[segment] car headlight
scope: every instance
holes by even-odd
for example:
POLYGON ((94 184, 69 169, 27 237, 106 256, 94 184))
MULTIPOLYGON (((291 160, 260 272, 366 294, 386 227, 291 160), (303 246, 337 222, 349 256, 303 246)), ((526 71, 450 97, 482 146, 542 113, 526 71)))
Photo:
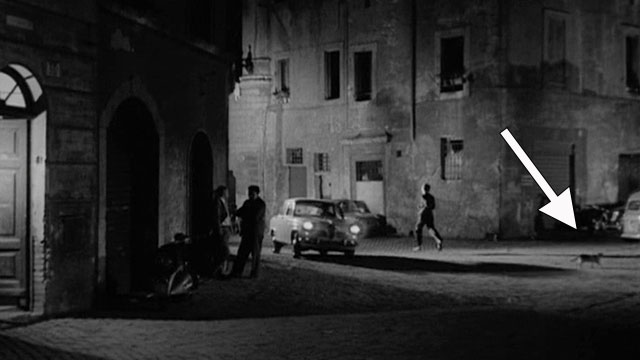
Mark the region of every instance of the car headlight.
POLYGON ((307 221, 302 224, 304 225, 302 225, 305 230, 309 230, 313 229, 313 223, 308 221, 307 221))
POLYGON ((350 226, 349 231, 354 234, 358 234, 361 230, 359 226, 354 224, 350 226))

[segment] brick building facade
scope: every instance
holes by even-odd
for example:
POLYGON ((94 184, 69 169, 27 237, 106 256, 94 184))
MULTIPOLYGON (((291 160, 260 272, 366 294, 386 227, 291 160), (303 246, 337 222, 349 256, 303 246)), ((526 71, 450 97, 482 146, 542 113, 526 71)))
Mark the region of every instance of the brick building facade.
POLYGON ((206 225, 211 187, 227 183, 228 131, 228 95, 232 87, 231 65, 239 50, 241 5, 233 1, 66 1, 0 1, 0 96, 0 220, 0 307, 17 306, 38 313, 58 313, 90 308, 107 294, 120 295, 147 289, 155 248, 177 232, 201 233, 206 225))
MULTIPOLYGON (((499 135, 508 127, 558 194, 571 185, 575 204, 620 201, 639 186, 638 145, 640 138, 638 69, 640 65, 638 50, 640 5, 637 1, 570 1, 564 0, 509 1, 331 0, 308 2, 286 1, 248 1, 243 11, 243 44, 246 56, 250 44, 253 67, 242 76, 230 101, 230 168, 236 176, 238 197, 249 183, 262 184, 272 214, 284 198, 291 196, 363 199, 401 232, 408 233, 414 225, 420 185, 428 181, 438 202, 436 221, 444 237, 481 238, 492 232, 506 238, 533 235, 542 193, 499 135)), ((551 229, 556 225, 545 216, 543 226, 551 229)))

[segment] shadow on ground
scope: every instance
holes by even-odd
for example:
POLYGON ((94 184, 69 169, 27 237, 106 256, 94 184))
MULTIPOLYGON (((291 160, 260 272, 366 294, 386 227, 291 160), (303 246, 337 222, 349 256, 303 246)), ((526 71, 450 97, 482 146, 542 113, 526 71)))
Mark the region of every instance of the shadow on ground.
MULTIPOLYGON (((260 275, 257 279, 244 278, 225 280, 210 280, 204 283, 191 296, 175 300, 157 299, 147 299, 143 297, 123 297, 103 299, 101 309, 73 315, 83 317, 169 319, 199 320, 288 316, 373 312, 416 309, 427 307, 436 307, 460 303, 460 299, 438 293, 412 290, 392 285, 370 283, 347 276, 330 274, 315 270, 296 266, 297 261, 281 263, 264 259, 260 275)), ((478 305, 488 305, 507 300, 482 297, 465 300, 465 304, 478 305)))
POLYGON ((492 262, 462 263, 437 260, 421 259, 386 256, 368 256, 360 255, 350 258, 338 255, 329 255, 325 256, 317 255, 305 255, 307 260, 353 266, 389 271, 406 272, 426 272, 449 273, 467 273, 490 274, 521 276, 547 276, 553 273, 557 274, 570 273, 570 270, 560 268, 534 265, 492 262))
MULTIPOLYGON (((587 252, 571 254, 555 254, 551 253, 543 254, 537 254, 515 253, 487 253, 475 254, 475 256, 492 257, 500 256, 503 257, 530 257, 534 256, 555 257, 570 258, 574 258, 579 255, 583 254, 587 254, 591 255, 598 254, 598 252, 595 252, 587 252)), ((636 254, 609 254, 605 252, 599 252, 602 253, 602 258, 607 258, 630 259, 635 259, 640 258, 640 255, 636 254)))
POLYGON ((101 360, 102 358, 94 356, 66 351, 46 346, 33 344, 16 338, 0 335, 0 359, 48 359, 83 360, 101 360))

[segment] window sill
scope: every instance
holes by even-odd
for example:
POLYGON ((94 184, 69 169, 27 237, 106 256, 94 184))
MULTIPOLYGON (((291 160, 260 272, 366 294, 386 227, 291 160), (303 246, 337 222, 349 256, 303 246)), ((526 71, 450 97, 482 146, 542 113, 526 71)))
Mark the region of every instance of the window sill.
POLYGON ((467 86, 465 86, 463 90, 461 90, 453 92, 439 92, 438 95, 438 100, 452 100, 465 98, 469 96, 469 91, 467 86))

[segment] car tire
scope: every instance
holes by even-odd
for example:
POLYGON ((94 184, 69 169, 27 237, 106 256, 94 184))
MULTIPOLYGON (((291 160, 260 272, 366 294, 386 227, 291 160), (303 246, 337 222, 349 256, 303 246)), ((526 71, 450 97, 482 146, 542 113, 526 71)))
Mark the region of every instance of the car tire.
POLYGON ((327 251, 325 250, 320 250, 319 252, 321 257, 323 257, 327 256, 327 251))
POLYGON ((301 257, 301 252, 299 240, 299 236, 297 233, 293 233, 295 234, 292 234, 293 253, 293 257, 296 258, 296 259, 301 257))
POLYGON ((345 251, 344 254, 347 258, 353 258, 355 255, 355 251, 353 250, 349 250, 351 251, 345 251))

